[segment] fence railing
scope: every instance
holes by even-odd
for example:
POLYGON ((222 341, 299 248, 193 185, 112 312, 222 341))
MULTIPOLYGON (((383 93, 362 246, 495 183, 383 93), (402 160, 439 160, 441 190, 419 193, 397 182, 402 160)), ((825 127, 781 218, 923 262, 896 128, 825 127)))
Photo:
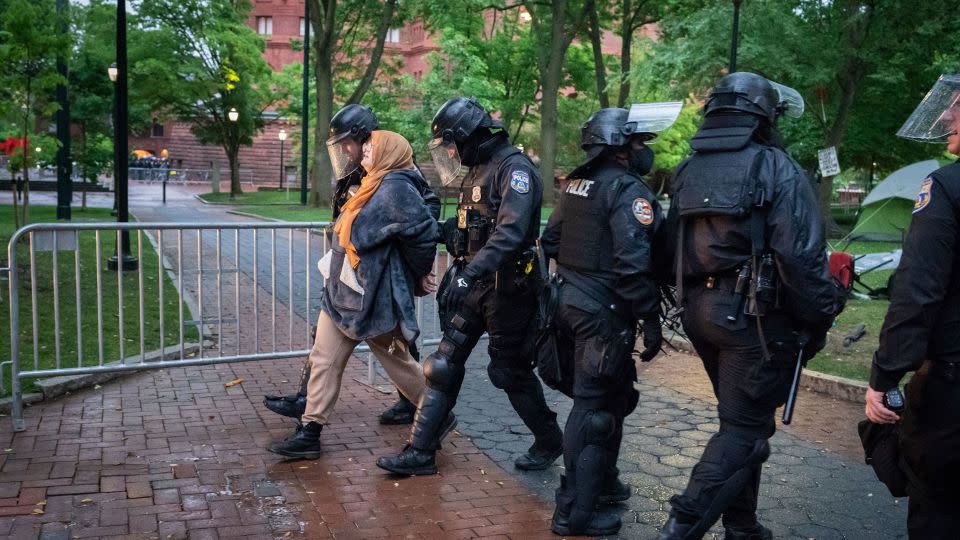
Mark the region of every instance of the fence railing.
MULTIPOLYGON (((132 180, 150 182, 189 183, 211 183, 214 172, 210 169, 198 169, 135 167, 129 167, 128 172, 128 178, 132 180)), ((241 183, 254 183, 254 174, 253 170, 240 169, 238 172, 241 183)), ((229 185, 230 179, 230 169, 224 169, 219 172, 221 185, 225 184, 229 185)))
MULTIPOLYGON (((8 245, 10 359, 0 363, 0 389, 6 389, 4 367, 10 367, 11 415, 15 431, 23 430, 23 387, 30 378, 188 366, 307 356, 311 346, 309 332, 318 315, 323 282, 315 263, 329 247, 329 222, 296 223, 224 222, 220 223, 73 223, 33 224, 16 231, 8 245), (137 260, 136 270, 120 270, 130 264, 114 253, 125 245, 137 260)), ((440 327, 432 301, 417 300, 422 346, 439 343, 440 327)), ((442 253, 434 263, 439 276, 451 261, 442 253)), ((369 351, 364 344, 356 352, 369 351)))

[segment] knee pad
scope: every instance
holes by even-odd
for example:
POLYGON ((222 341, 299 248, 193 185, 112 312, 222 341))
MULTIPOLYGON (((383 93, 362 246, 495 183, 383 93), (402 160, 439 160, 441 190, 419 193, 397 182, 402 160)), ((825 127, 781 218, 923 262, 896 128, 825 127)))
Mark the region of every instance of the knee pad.
POLYGON ((607 441, 614 433, 616 429, 616 419, 614 415, 608 411, 604 410, 594 410, 587 413, 584 425, 584 437, 588 445, 601 445, 607 441))
POLYGON ((423 372, 426 379, 431 387, 441 389, 446 389, 454 387, 463 375, 463 367, 452 362, 449 357, 443 354, 439 350, 427 357, 423 364, 423 372))

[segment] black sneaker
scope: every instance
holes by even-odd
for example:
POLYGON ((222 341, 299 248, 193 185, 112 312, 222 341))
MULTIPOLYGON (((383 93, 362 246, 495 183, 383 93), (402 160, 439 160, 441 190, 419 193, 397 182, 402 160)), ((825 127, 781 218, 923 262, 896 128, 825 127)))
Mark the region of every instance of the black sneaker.
POLYGON ((381 414, 379 418, 380 424, 387 425, 397 425, 412 424, 417 410, 417 406, 405 398, 401 394, 400 399, 392 406, 381 414))
POLYGON ((733 527, 725 529, 725 540, 773 540, 772 531, 758 523, 749 527, 733 527))
POLYGON ((562 456, 563 452, 562 444, 552 448, 544 449, 539 448, 536 443, 524 454, 515 460, 515 468, 526 471, 544 470, 550 467, 558 457, 562 456))
POLYGON ((612 512, 594 511, 587 522, 582 528, 574 529, 570 527, 568 514, 562 513, 558 507, 555 511, 553 516, 551 529, 553 533, 562 536, 609 536, 617 534, 622 525, 620 517, 612 512))
POLYGON ((608 482, 599 496, 598 505, 611 505, 627 501, 632 496, 632 490, 630 486, 615 478, 613 482, 608 482))
POLYGON ((294 394, 293 395, 283 396, 267 395, 264 399, 264 405, 271 411, 284 416, 299 419, 301 418, 305 411, 306 405, 306 395, 294 394))
POLYGON ((304 459, 318 459, 321 455, 320 435, 322 430, 323 425, 316 422, 311 422, 305 425, 298 426, 297 431, 290 437, 280 442, 274 443, 268 447, 269 451, 286 457, 304 459))
POLYGON ((436 452, 433 450, 419 450, 407 444, 401 453, 388 457, 382 457, 377 460, 377 466, 394 474, 406 476, 424 476, 437 474, 438 470, 436 463, 436 452))

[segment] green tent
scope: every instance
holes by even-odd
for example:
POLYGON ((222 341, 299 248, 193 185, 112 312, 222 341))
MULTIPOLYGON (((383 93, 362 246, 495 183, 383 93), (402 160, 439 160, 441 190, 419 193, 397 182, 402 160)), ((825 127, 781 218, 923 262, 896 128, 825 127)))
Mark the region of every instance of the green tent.
POLYGON ((941 166, 936 160, 926 160, 909 165, 895 171, 878 184, 864 199, 856 225, 850 234, 851 238, 870 240, 884 240, 901 241, 904 233, 909 226, 916 197, 922 181, 931 173, 941 166))

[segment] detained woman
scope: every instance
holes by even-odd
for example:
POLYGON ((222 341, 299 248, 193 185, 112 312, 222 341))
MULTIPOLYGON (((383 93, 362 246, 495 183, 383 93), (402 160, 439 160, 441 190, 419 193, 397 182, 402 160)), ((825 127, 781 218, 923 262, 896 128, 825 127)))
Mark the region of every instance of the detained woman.
MULTIPOLYGON (((325 282, 314 345, 309 356, 311 372, 308 384, 306 409, 296 433, 285 440, 271 445, 270 451, 287 457, 317 459, 321 450, 320 437, 323 425, 327 424, 337 401, 346 363, 359 342, 367 343, 401 393, 415 404, 419 402, 425 383, 420 365, 411 356, 409 346, 419 334, 415 311, 415 292, 429 290, 432 285, 430 277, 436 249, 437 224, 417 187, 423 181, 414 165, 412 148, 407 140, 397 133, 377 130, 363 145, 362 167, 367 171, 358 190, 344 206, 335 226, 332 248, 318 263, 325 282)), ((454 424, 450 416, 448 432, 454 424)))

